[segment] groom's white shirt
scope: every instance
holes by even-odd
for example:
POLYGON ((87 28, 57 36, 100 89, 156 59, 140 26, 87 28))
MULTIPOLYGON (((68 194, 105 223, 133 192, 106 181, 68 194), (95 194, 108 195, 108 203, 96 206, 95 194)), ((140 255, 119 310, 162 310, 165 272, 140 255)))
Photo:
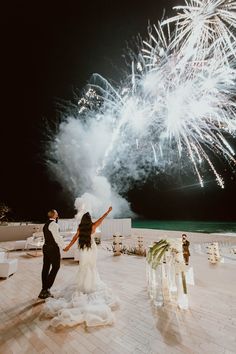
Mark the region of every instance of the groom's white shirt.
POLYGON ((59 226, 55 221, 56 220, 51 218, 50 220, 54 221, 52 222, 50 223, 48 227, 48 229, 52 234, 56 243, 57 243, 60 248, 64 249, 66 246, 62 237, 59 232, 59 226))

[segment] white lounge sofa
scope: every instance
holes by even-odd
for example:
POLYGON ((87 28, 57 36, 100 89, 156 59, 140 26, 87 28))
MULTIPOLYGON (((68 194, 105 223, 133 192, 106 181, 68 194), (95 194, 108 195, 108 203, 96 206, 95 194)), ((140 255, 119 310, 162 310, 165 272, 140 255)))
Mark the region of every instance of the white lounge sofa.
POLYGON ((79 252, 78 247, 78 243, 76 242, 70 249, 70 250, 66 252, 61 249, 60 251, 61 255, 61 258, 64 259, 69 259, 69 258, 73 259, 78 260, 78 254, 79 252))
POLYGON ((0 253, 0 278, 8 278, 8 277, 16 272, 18 267, 18 260, 16 259, 10 259, 5 256, 4 252, 1 252, 0 253), (3 253, 3 255, 1 254, 3 253))
POLYGON ((18 240, 14 241, 14 250, 24 250, 26 246, 26 242, 28 241, 25 240, 18 240))

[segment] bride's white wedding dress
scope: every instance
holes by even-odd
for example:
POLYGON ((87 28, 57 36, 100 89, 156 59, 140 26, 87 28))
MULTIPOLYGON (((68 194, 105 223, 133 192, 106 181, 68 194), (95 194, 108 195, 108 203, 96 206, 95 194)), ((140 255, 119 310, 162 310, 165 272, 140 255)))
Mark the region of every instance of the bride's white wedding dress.
POLYGON ((75 282, 61 290, 57 291, 54 298, 48 298, 45 303, 43 310, 43 314, 52 318, 50 324, 55 327, 60 325, 67 326, 72 326, 83 323, 84 323, 88 326, 111 325, 114 321, 114 317, 112 310, 118 307, 119 300, 113 295, 111 290, 101 281, 96 267, 97 253, 97 247, 95 242, 92 237, 92 243, 91 248, 80 249, 78 272, 75 282))

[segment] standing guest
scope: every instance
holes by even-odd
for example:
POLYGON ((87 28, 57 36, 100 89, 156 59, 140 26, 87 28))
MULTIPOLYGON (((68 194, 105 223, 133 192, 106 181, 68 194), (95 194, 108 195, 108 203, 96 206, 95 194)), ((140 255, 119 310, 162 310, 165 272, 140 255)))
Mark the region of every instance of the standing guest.
POLYGON ((188 266, 190 253, 189 249, 190 243, 187 238, 187 235, 186 234, 182 234, 182 243, 183 255, 186 266, 187 264, 188 266))
POLYGON ((50 289, 53 284, 60 266, 60 259, 61 259, 59 247, 63 249, 65 248, 64 240, 63 239, 59 232, 59 227, 57 223, 58 219, 58 215, 57 211, 53 209, 48 212, 48 216, 49 220, 46 223, 43 228, 44 240, 45 242, 43 246, 43 257, 42 280, 42 289, 38 297, 41 299, 45 299, 52 296, 50 292, 50 289))

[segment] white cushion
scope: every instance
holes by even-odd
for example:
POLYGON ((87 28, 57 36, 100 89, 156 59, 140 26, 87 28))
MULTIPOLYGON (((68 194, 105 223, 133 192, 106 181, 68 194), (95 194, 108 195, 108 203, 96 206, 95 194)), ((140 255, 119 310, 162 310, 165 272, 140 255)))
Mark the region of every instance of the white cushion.
POLYGON ((1 251, 0 254, 0 261, 3 261, 6 257, 6 253, 3 251, 1 251))
POLYGON ((20 250, 25 249, 26 245, 26 240, 18 240, 14 242, 14 249, 16 250, 20 250))
POLYGON ((75 261, 78 261, 79 259, 79 251, 78 244, 77 241, 69 250, 69 251, 65 252, 61 249, 60 251, 62 260, 63 259, 70 258, 74 258, 75 261))
POLYGON ((0 262, 0 277, 1 277, 5 278, 13 274, 17 271, 18 265, 18 260, 16 259, 5 259, 1 261, 0 262))
POLYGON ((77 248, 74 249, 74 259, 75 261, 79 261, 79 248, 77 244, 77 248))

